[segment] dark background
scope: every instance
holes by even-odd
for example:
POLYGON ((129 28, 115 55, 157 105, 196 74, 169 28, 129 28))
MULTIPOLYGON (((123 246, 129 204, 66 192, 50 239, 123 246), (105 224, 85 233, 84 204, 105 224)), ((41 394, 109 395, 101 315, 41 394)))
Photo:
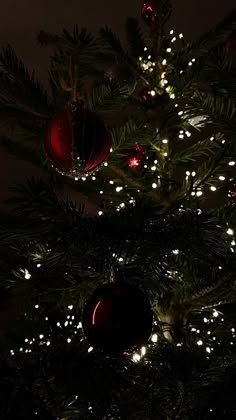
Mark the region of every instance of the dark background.
MULTIPOLYGON (((47 86, 47 71, 50 53, 48 49, 41 48, 37 45, 35 34, 41 29, 55 33, 60 33, 63 27, 70 29, 77 23, 96 33, 100 27, 108 25, 124 40, 124 25, 126 16, 133 16, 139 19, 145 32, 149 30, 142 22, 140 12, 143 4, 143 0, 32 0, 0 0, 0 48, 10 43, 14 48, 18 56, 22 58, 28 69, 36 69, 36 74, 43 83, 47 86)), ((235 0, 226 0, 222 1, 212 0, 173 0, 174 9, 169 28, 183 33, 186 40, 192 41, 217 23, 236 6, 235 0)), ((0 150, 0 206, 9 194, 9 186, 16 181, 22 181, 26 176, 41 175, 41 170, 28 163, 7 155, 5 151, 0 150)), ((74 199, 82 198, 73 195, 74 199)))
MULTIPOLYGON (((126 16, 133 16, 140 19, 140 11, 144 0, 30 0, 0 0, 0 47, 9 43, 15 48, 18 55, 22 57, 25 63, 31 68, 35 68, 40 78, 47 80, 46 74, 48 61, 47 60, 48 55, 47 50, 41 49, 37 44, 35 40, 35 34, 41 29, 58 33, 64 27, 70 29, 76 23, 87 28, 95 33, 102 26, 106 25, 111 26, 122 38, 124 33, 123 30, 126 16)), ((218 22, 231 10, 236 6, 235 0, 226 0, 222 1, 212 0, 173 0, 172 2, 174 9, 170 24, 177 32, 183 32, 187 40, 192 40, 218 22)), ((145 24, 142 28, 146 29, 145 24)))

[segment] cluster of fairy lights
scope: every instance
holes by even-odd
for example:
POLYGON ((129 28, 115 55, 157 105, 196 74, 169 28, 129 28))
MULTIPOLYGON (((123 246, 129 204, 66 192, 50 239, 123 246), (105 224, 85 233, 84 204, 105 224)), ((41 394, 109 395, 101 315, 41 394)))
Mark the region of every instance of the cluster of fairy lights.
MULTIPOLYGON (((215 178, 211 186, 205 187, 201 187, 198 182, 194 182, 194 177, 197 181, 197 172, 192 170, 186 170, 185 181, 191 186, 191 190, 190 194, 192 198, 198 199, 203 196, 206 191, 214 192, 221 188, 223 183, 228 181, 232 182, 234 178, 227 177, 227 174, 221 173, 218 177, 218 183, 215 178)), ((146 161, 143 165, 144 169, 148 169, 153 174, 155 178, 151 184, 151 188, 155 190, 161 185, 161 177, 155 174, 158 168, 157 163, 159 161, 150 159, 146 156, 146 161)), ((145 46, 144 51, 146 54, 146 58, 139 57, 139 62, 143 72, 152 72, 156 66, 156 62, 153 61, 150 53, 148 53, 148 48, 145 46)), ((164 70, 161 75, 160 86, 166 90, 172 100, 175 98, 173 91, 166 78, 166 73, 164 70)), ((125 208, 127 204, 131 204, 135 205, 135 199, 127 191, 127 202, 122 201, 116 206, 116 210, 119 211, 125 208)), ((193 127, 199 127, 206 118, 207 117, 201 116, 193 118, 187 119, 188 123, 193 127)), ((105 181, 114 187, 114 193, 118 194, 123 191, 129 186, 116 184, 113 180, 105 181)), ((168 138, 162 140, 162 149, 160 152, 164 158, 168 158, 168 138)), ((179 131, 178 137, 181 142, 183 139, 191 137, 191 131, 184 129, 179 131)), ((182 40, 184 35, 181 33, 177 36, 174 35, 174 31, 170 31, 172 45, 179 39, 182 40)), ((97 178, 94 174, 93 176, 86 175, 80 178, 83 182, 89 179, 95 182, 97 178)), ((228 167, 233 168, 236 163, 234 159, 228 159, 228 167)), ((179 110, 178 114, 182 119, 188 111, 179 110)), ((168 64, 167 58, 162 59, 162 68, 165 68, 168 64)), ((190 67, 196 62, 196 58, 192 58, 187 65, 190 67)), ((157 95, 155 89, 151 89, 149 93, 153 96, 157 95)), ((172 53, 172 47, 168 47, 165 52, 169 54, 172 53)), ((105 213, 101 210, 99 210, 97 215, 101 216, 105 213)), ((104 195, 104 189, 99 190, 99 195, 104 195)), ((109 166, 108 162, 104 162, 105 167, 109 166)), ((179 107, 178 103, 175 103, 175 108, 179 107)), ((211 137, 210 140, 215 141, 215 137, 211 137)), ((225 142, 225 140, 221 140, 222 146, 225 142)), ((139 188, 135 192, 140 193, 139 188)), ((181 75, 184 71, 180 70, 181 75)), ((110 152, 113 152, 112 147, 110 152)))
MULTIPOLYGON (((205 349, 207 359, 209 359, 214 352, 221 344, 221 337, 214 333, 214 328, 217 321, 223 323, 224 321, 223 314, 214 309, 209 317, 204 316, 202 320, 204 325, 207 326, 207 332, 205 327, 201 329, 191 326, 190 330, 195 339, 196 346, 202 349, 205 349)), ((67 306, 67 313, 64 320, 55 322, 55 327, 58 328, 58 333, 62 331, 65 341, 69 347, 76 340, 82 342, 86 343, 86 342, 82 329, 82 323, 74 311, 73 313, 74 307, 72 304, 67 306)), ((26 337, 22 346, 14 350, 10 350, 10 354, 13 356, 20 353, 31 354, 35 349, 52 346, 54 342, 54 336, 49 332, 51 328, 49 317, 45 316, 44 318, 46 325, 49 324, 48 332, 40 332, 32 337, 26 337)), ((154 321, 153 326, 153 331, 148 343, 147 346, 142 346, 139 351, 124 354, 128 357, 135 363, 137 363, 141 361, 146 362, 145 356, 150 348, 157 345, 158 341, 158 335, 155 331, 155 326, 157 326, 157 321, 154 321)), ((232 347, 236 345, 236 328, 231 326, 228 334, 229 340, 229 346, 232 347)), ((233 228, 227 227, 227 233, 231 239, 231 250, 234 251, 235 243, 233 228)), ((28 269, 22 269, 20 271, 28 281, 32 276, 28 269)), ((124 259, 115 254, 113 256, 117 261, 119 263, 123 263, 124 259)), ((87 344, 87 350, 89 354, 94 351, 93 346, 87 344)), ((74 396, 73 401, 67 406, 70 406, 77 402, 78 404, 78 396, 74 396)), ((173 249, 172 253, 177 256, 180 252, 180 249, 173 249)), ((40 305, 36 304, 35 309, 36 311, 40 311, 40 305)), ((88 408, 91 413, 93 408, 90 404, 88 408)), ((181 347, 183 343, 178 343, 176 347, 181 347)), ((37 268, 41 267, 41 263, 37 263, 37 268)), ((36 417, 39 412, 35 412, 36 417)), ((210 413, 214 410, 210 409, 210 413)), ((219 270, 222 269, 219 265, 219 270)))
MULTIPOLYGON (((213 353, 215 348, 221 345, 220 337, 216 337, 216 333, 214 336, 214 329, 216 321, 221 323, 225 321, 221 313, 215 309, 214 309, 209 317, 204 316, 202 320, 207 327, 207 332, 194 327, 190 329, 195 338, 195 344, 201 348, 205 347, 206 355, 208 358, 213 353)), ((59 321, 55 322, 56 327, 64 333, 65 340, 69 345, 75 340, 78 333, 79 333, 79 341, 84 343, 85 339, 82 333, 82 323, 78 319, 76 313, 73 313, 74 305, 68 305, 68 313, 65 317, 64 321, 59 321)), ((10 350, 10 354, 13 356, 17 353, 32 353, 36 347, 50 347, 53 343, 53 338, 51 333, 39 333, 30 338, 26 337, 24 340, 24 344, 17 350, 10 350)), ((152 348, 158 341, 158 333, 153 332, 150 338, 148 345, 141 347, 140 351, 129 355, 134 362, 138 362, 144 358, 149 348, 152 348)), ((231 338, 229 342, 230 347, 236 345, 236 331, 235 327, 230 327, 230 331, 229 331, 231 338)), ((87 349, 88 353, 92 352, 94 348, 88 345, 87 349)), ((44 318, 46 323, 49 323, 49 319, 46 315, 44 318)), ((35 305, 35 310, 40 310, 40 305, 35 305)), ((178 250, 173 250, 173 254, 178 254, 178 250)), ((153 327, 153 331, 157 323, 155 320, 153 327)), ((182 346, 182 344, 178 342, 177 347, 182 346)), ((28 270, 25 270, 28 279, 28 270)))

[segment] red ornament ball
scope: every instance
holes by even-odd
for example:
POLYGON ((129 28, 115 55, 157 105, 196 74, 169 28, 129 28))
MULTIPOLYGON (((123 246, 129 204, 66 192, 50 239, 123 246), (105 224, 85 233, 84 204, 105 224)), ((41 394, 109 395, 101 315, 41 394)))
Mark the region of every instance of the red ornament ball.
POLYGON ((60 173, 73 178, 77 178, 95 172, 108 155, 111 145, 111 135, 107 130, 103 122, 97 114, 86 109, 80 107, 75 104, 70 104, 68 108, 56 116, 47 127, 44 138, 44 147, 46 156, 51 165, 60 173))
POLYGON ((234 184, 234 186, 233 184, 228 192, 228 200, 230 205, 232 206, 236 206, 236 184, 234 184))
POLYGON ((228 48, 231 52, 231 53, 236 54, 236 30, 232 32, 227 39, 226 44, 228 48))
POLYGON ((84 333, 89 343, 93 346, 109 354, 122 354, 127 351, 136 349, 146 344, 150 336, 152 330, 153 316, 150 303, 143 292, 136 287, 122 283, 112 283, 103 285, 96 290, 85 306, 82 315, 82 324, 84 333))
POLYGON ((156 14, 154 10, 153 0, 145 0, 144 3, 142 10, 142 17, 145 23, 149 26, 150 26, 151 30, 154 30, 155 22, 156 18, 156 14))

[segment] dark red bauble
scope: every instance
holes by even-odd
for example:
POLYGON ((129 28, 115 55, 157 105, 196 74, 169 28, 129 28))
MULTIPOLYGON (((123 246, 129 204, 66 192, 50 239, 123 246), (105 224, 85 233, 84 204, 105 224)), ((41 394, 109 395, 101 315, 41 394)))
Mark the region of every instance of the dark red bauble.
POLYGON ((152 331, 153 315, 150 303, 143 292, 136 287, 122 283, 112 283, 103 285, 96 290, 85 306, 82 315, 82 324, 85 336, 91 345, 109 354, 122 354, 126 351, 137 349, 146 344, 152 331))
POLYGON ((111 135, 107 130, 103 122, 97 114, 86 109, 80 107, 75 104, 70 104, 66 110, 58 114, 50 123, 46 130, 44 138, 44 147, 46 156, 52 166, 60 173, 73 178, 77 178, 93 172, 97 170, 108 154, 111 146, 111 135))
POLYGON ((236 30, 232 32, 227 39, 226 44, 229 50, 234 54, 236 54, 236 30))
POLYGON ((142 17, 145 23, 149 26, 150 26, 151 30, 154 30, 156 17, 156 14, 154 10, 153 0, 145 0, 144 3, 142 10, 142 17))
POLYGON ((228 192, 228 200, 230 205, 232 206, 236 206, 236 184, 234 184, 234 186, 233 184, 228 192))
POLYGON ((134 150, 126 150, 123 152, 127 155, 126 156, 124 159, 126 163, 127 161, 128 166, 133 169, 139 169, 143 160, 145 152, 144 153, 144 149, 141 145, 137 144, 136 143, 134 150))

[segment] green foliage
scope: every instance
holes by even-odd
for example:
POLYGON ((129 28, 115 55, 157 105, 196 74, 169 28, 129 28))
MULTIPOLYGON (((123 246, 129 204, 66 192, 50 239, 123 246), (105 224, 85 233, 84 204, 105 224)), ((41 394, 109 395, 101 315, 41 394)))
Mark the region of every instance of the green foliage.
POLYGON ((126 24, 127 50, 110 28, 102 28, 98 38, 76 24, 71 32, 64 29, 61 36, 40 31, 36 39, 42 47, 53 47, 49 72, 51 99, 33 74, 29 73, 11 47, 3 48, 0 57, 0 116, 2 124, 15 126, 14 138, 2 137, 1 143, 10 153, 39 165, 43 164, 51 176, 46 180, 31 180, 12 189, 14 197, 7 200, 12 212, 1 214, 0 229, 1 294, 0 301, 0 340, 2 347, 0 366, 0 417, 7 420, 18 418, 33 419, 36 410, 40 419, 133 420, 208 419, 210 406, 222 420, 234 417, 235 373, 235 350, 229 329, 234 327, 235 316, 205 324, 201 315, 211 316, 213 308, 227 312, 230 303, 235 303, 235 255, 232 235, 226 235, 227 228, 236 229, 235 208, 226 205, 207 210, 208 191, 213 182, 224 195, 235 182, 228 163, 235 157, 236 91, 235 59, 224 44, 227 37, 236 26, 235 10, 213 30, 178 51, 166 52, 170 39, 165 35, 165 23, 172 9, 170 0, 154 0, 158 23, 144 55, 144 48, 147 43, 135 18, 128 18, 126 24), (154 313, 153 333, 158 337, 157 343, 149 342, 146 358, 135 364, 129 355, 111 357, 97 350, 90 351, 80 326, 83 305, 99 284, 115 280, 129 282, 144 290, 151 302, 154 313), (46 166, 41 149, 43 130, 49 119, 75 97, 91 110, 103 115, 112 137, 112 152, 107 158, 108 166, 102 166, 96 176, 76 183, 57 174, 46 166), (87 209, 81 204, 59 199, 53 187, 68 184, 77 192, 84 194, 105 214, 101 217, 87 215, 87 209), (139 168, 128 168, 127 158, 135 149, 136 144, 143 146, 144 155, 139 168), (144 85, 153 90, 153 98, 146 102, 139 96, 144 85), (27 355, 21 350, 9 359, 9 349, 25 348, 30 341, 31 351, 27 355), (142 67, 139 57, 143 57, 154 68, 148 71, 142 67), (192 140, 183 139, 179 131, 192 130, 192 140), (192 329, 199 330, 205 346, 196 345, 198 338, 192 329), (221 186, 217 185, 221 173, 229 179, 221 186), (41 336, 49 337, 50 346, 37 340, 41 336), (213 332, 217 338, 214 349, 207 353, 206 346, 213 349, 213 332), (68 305, 74 305, 75 315, 68 314, 68 305), (195 195, 200 189, 206 194, 200 198, 195 195), (198 121, 193 131, 190 118, 198 121), (191 58, 197 59, 190 67, 191 58), (186 168, 191 173, 186 178, 186 168))
POLYGON ((208 54, 208 51, 216 45, 224 43, 226 39, 232 32, 236 27, 236 11, 232 10, 225 18, 221 20, 222 21, 209 31, 203 35, 196 41, 186 46, 183 50, 178 53, 180 60, 187 59, 187 57, 193 57, 197 58, 208 54))
POLYGON ((144 50, 145 44, 144 37, 142 33, 138 22, 136 19, 129 17, 126 21, 126 37, 129 43, 130 48, 130 52, 132 56, 132 57, 136 57, 138 59, 139 56, 142 56, 144 50))
POLYGON ((29 118, 34 116, 40 119, 47 119, 47 115, 51 108, 51 105, 45 89, 41 86, 39 82, 35 77, 34 72, 30 75, 24 66, 23 62, 19 59, 17 57, 13 49, 9 46, 3 49, 0 55, 0 68, 1 84, 0 88, 1 92, 0 97, 0 102, 3 108, 3 104, 11 113, 11 109, 16 110, 21 113, 28 115, 29 118))

